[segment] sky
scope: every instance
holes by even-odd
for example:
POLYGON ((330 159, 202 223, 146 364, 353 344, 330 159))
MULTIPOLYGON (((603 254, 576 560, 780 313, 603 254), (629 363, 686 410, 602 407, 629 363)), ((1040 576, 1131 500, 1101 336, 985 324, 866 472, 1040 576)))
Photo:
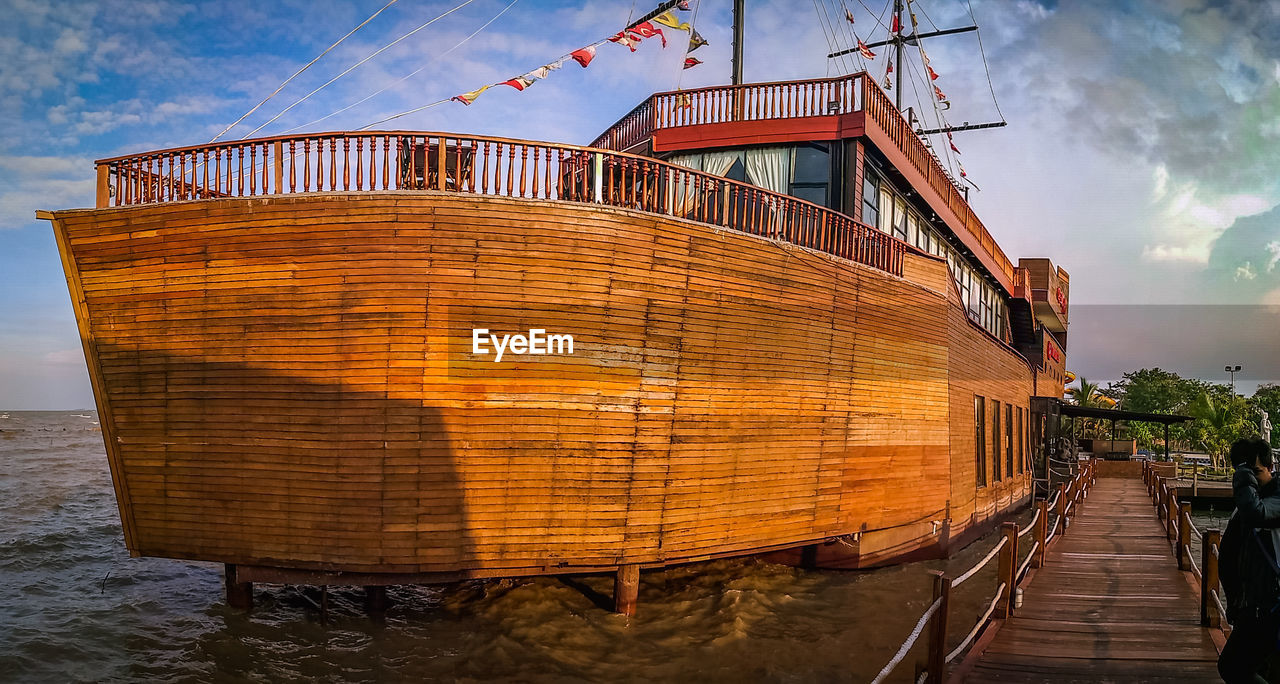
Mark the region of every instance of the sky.
MULTIPOLYGON (((1123 371, 1153 366, 1225 383, 1224 364, 1243 365, 1236 386, 1247 394, 1259 383, 1280 379, 1280 1, 1145 0, 914 2, 925 30, 966 25, 975 17, 982 31, 925 41, 932 65, 952 103, 949 123, 1007 120, 1007 127, 954 135, 965 170, 975 185, 970 203, 1011 258, 1049 256, 1071 274, 1072 314, 1067 367, 1091 379, 1116 380, 1123 371)), ((34 210, 93 206, 93 158, 207 142, 278 87, 282 81, 384 5, 386 0, 243 2, 0 0, 0 224, 0 409, 73 409, 94 403, 53 233, 34 210)), ((471 0, 293 107, 256 134, 349 129, 517 75, 613 33, 652 6, 636 1, 471 0), (311 123, 385 87, 387 91, 318 123, 311 123)), ((727 83, 730 71, 730 0, 692 0, 694 25, 711 44, 694 53, 704 64, 684 71, 683 36, 670 30, 671 48, 647 39, 635 53, 607 43, 587 70, 572 64, 524 91, 494 88, 468 108, 454 101, 394 120, 384 126, 585 144, 652 92, 727 83)), ((870 41, 885 0, 848 0, 857 23, 841 24, 841 0, 750 0, 747 13, 744 71, 748 82, 820 77, 858 70, 857 61, 826 59, 829 49, 849 47, 853 30, 870 41)), ((311 67, 227 136, 242 137, 364 57, 464 1, 399 0, 311 67)), ((884 54, 869 63, 872 75, 884 75, 884 54)))

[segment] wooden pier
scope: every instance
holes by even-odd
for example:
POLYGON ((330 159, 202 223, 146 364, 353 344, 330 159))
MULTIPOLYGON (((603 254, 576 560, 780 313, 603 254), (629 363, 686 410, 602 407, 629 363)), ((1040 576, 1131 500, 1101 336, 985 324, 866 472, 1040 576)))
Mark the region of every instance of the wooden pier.
POLYGON ((1140 462, 1109 463, 1094 460, 1083 462, 1070 481, 1061 485, 1050 500, 1037 502, 1037 512, 1025 526, 1006 521, 991 550, 963 574, 936 574, 933 597, 902 645, 873 680, 873 684, 902 680, 914 655, 914 683, 927 684, 974 682, 1135 682, 1220 682, 1215 665, 1230 628, 1225 619, 1218 570, 1219 530, 1198 531, 1190 518, 1190 504, 1181 500, 1171 468, 1140 462), (992 597, 986 613, 960 630, 950 631, 952 596, 966 591, 992 597), (971 581, 991 562, 996 562, 995 586, 971 581))
POLYGON ((1142 480, 1126 478, 1099 478, 1070 533, 1048 551, 1045 566, 1028 578, 1023 607, 976 644, 968 660, 957 670, 957 680, 968 682, 1221 682, 1216 670, 1218 651, 1209 631, 1200 625, 1200 589, 1186 579, 1170 549, 1166 529, 1157 518, 1142 480))

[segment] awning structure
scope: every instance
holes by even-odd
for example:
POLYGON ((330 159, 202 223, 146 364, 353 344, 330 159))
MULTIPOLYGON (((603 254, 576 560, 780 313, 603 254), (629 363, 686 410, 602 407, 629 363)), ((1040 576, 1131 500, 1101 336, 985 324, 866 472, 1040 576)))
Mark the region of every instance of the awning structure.
POLYGON ((1116 425, 1117 421, 1144 422, 1153 422, 1163 424, 1164 430, 1165 460, 1169 459, 1169 426, 1173 424, 1192 421, 1192 417, 1170 414, 1160 414, 1121 410, 1078 406, 1059 400, 1059 415, 1083 418, 1093 418, 1112 421, 1112 439, 1115 440, 1116 425))

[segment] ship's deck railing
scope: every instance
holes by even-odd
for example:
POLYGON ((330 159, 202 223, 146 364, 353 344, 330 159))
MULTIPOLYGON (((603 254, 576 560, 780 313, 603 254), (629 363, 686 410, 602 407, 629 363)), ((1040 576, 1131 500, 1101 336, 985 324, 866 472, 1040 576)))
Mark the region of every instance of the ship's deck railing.
POLYGON ((906 658, 922 635, 927 639, 924 657, 915 670, 917 683, 939 683, 946 680, 948 666, 971 647, 977 638, 993 621, 1008 618, 1014 609, 1018 587, 1026 581, 1029 569, 1042 567, 1045 562, 1046 550, 1065 533, 1096 480, 1096 461, 1083 462, 1069 482, 1062 484, 1052 500, 1037 502, 1037 511, 1022 529, 1016 522, 1004 522, 999 540, 987 554, 963 573, 954 577, 947 573, 935 572, 932 600, 900 647, 871 682, 879 684, 887 679, 906 658), (948 623, 952 592, 984 569, 993 560, 997 560, 996 589, 986 609, 968 633, 949 651, 948 623), (1033 535, 1032 542, 1025 552, 1020 551, 1021 539, 1029 534, 1033 535), (1056 515, 1049 521, 1051 510, 1056 515))
POLYGON ((651 158, 607 150, 511 139, 404 131, 322 133, 215 143, 104 159, 97 163, 97 205, 103 207, 317 192, 427 190, 517 198, 566 201, 625 208, 707 223, 834 254, 900 276, 907 244, 840 213, 800 199, 651 158))
POLYGON ((839 115, 861 111, 885 133, 996 263, 1011 282, 1015 278, 1014 266, 970 207, 962 192, 925 143, 877 83, 864 72, 834 78, 721 86, 657 93, 646 99, 592 142, 592 147, 625 150, 642 142, 659 130, 706 124, 839 115))

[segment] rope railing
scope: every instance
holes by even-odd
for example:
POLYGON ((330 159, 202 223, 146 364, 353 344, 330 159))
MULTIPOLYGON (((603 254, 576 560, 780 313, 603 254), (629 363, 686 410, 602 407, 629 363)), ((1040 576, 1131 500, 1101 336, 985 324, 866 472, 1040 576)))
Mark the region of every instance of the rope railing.
POLYGON ((1221 533, 1218 529, 1200 530, 1192 521, 1190 504, 1178 502, 1178 488, 1176 479, 1168 476, 1169 470, 1148 462, 1143 467, 1143 478, 1156 513, 1177 560, 1179 569, 1190 574, 1200 584, 1200 621, 1202 626, 1226 630, 1230 628, 1219 592, 1220 582, 1219 570, 1221 533), (1199 564, 1194 557, 1191 543, 1193 538, 1201 541, 1201 556, 1199 564))
POLYGON ((1002 582, 999 586, 987 609, 974 627, 969 633, 961 642, 959 646, 948 654, 945 659, 947 663, 951 662, 969 647, 984 626, 995 610, 1008 584, 1002 582))
POLYGON ((872 681, 872 684, 881 684, 901 662, 920 636, 929 620, 938 610, 944 600, 940 598, 933 602, 917 622, 913 630, 895 654, 872 681))
POLYGON ((1002 538, 1000 542, 980 561, 959 577, 953 580, 952 587, 956 587, 962 584, 983 568, 988 563, 992 560, 1007 543, 1007 538, 1002 538))
POLYGON ((1031 520, 1027 523, 1026 527, 1019 532, 1018 537, 1020 538, 1034 531, 1036 523, 1037 523, 1040 517, 1040 511, 1038 508, 1031 520))
POLYGON ((917 622, 911 633, 873 681, 882 683, 903 660, 925 631, 925 627, 933 621, 928 640, 928 664, 918 676, 917 682, 941 683, 944 679, 946 666, 967 649, 993 618, 1006 618, 1014 612, 1017 588, 1026 578, 1031 568, 1043 566, 1048 540, 1052 538, 1048 533, 1050 504, 1057 505, 1072 497, 1077 503, 1087 497, 1094 474, 1091 462, 1084 465, 1069 484, 1063 484, 1052 500, 1036 502, 1037 509, 1023 530, 1016 522, 1004 522, 1000 540, 978 561, 953 580, 940 572, 934 579, 934 601, 917 622), (947 652, 947 624, 951 591, 972 578, 995 558, 999 558, 996 593, 979 619, 957 647, 947 652), (1020 563, 1019 539, 1030 533, 1034 534, 1034 539, 1020 563))
POLYGON ((1027 556, 1018 570, 1016 577, 1017 581, 1021 581, 1035 557, 1036 552, 1039 548, 1040 544, 1038 541, 1034 542, 1027 556))

